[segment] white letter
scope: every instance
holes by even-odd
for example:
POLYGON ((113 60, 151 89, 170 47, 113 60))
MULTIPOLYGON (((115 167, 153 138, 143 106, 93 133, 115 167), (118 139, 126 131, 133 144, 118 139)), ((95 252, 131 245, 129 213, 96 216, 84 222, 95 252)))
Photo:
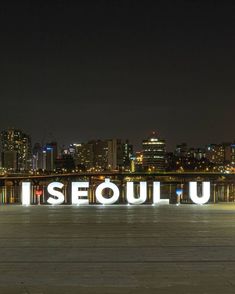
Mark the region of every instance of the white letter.
POLYGON ((156 204, 169 204, 169 199, 161 199, 160 196, 160 182, 153 182, 153 205, 156 204))
POLYGON ((62 192, 54 190, 54 188, 57 188, 62 189, 64 185, 62 183, 58 182, 52 182, 54 183, 50 183, 47 188, 48 193, 52 195, 53 196, 57 197, 57 199, 50 197, 49 197, 47 201, 49 204, 58 205, 63 203, 64 201, 64 196, 62 192))
POLYGON ((156 204, 160 202, 160 182, 153 182, 153 204, 156 204))
POLYGON ((88 199, 82 199, 78 197, 88 197, 88 191, 78 191, 79 188, 89 188, 89 182, 72 182, 72 204, 81 205, 83 204, 88 205, 89 203, 88 199))
POLYGON ((189 194, 192 201, 196 204, 204 204, 208 202, 210 198, 210 182, 202 182, 202 196, 200 197, 198 197, 197 192, 197 182, 190 182, 189 185, 189 194))
POLYGON ((132 182, 127 182, 126 187, 126 191, 127 195, 126 195, 128 203, 133 204, 140 204, 144 203, 147 199, 147 183, 145 182, 140 182, 140 193, 139 198, 135 198, 134 195, 134 183, 132 182))
POLYGON ((22 191, 21 193, 22 205, 30 205, 31 184, 30 182, 22 182, 22 191))
MULTIPOLYGON (((105 179, 105 182, 99 185, 96 190, 95 195, 96 193, 96 199, 97 199, 99 203, 107 205, 108 204, 112 204, 116 202, 119 198, 119 194, 120 194, 118 187, 113 183, 110 182, 110 179, 105 179), (106 188, 113 190, 113 196, 112 194, 111 198, 105 198, 102 194, 103 189, 108 189, 106 188)), ((109 195, 105 195, 106 197, 110 197, 110 196, 109 195)))

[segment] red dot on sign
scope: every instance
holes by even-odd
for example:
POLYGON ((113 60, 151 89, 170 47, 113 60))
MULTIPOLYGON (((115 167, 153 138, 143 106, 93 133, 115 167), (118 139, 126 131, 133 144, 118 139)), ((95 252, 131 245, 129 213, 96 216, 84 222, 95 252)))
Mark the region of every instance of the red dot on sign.
POLYGON ((43 192, 42 190, 36 190, 35 194, 38 196, 41 196, 43 192))

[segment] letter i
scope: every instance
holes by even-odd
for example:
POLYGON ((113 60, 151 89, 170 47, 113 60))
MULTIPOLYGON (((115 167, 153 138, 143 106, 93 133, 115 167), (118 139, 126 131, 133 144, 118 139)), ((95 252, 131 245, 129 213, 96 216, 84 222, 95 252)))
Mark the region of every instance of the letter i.
POLYGON ((22 188, 21 195, 22 205, 30 205, 31 184, 30 182, 23 182, 22 184, 22 188))

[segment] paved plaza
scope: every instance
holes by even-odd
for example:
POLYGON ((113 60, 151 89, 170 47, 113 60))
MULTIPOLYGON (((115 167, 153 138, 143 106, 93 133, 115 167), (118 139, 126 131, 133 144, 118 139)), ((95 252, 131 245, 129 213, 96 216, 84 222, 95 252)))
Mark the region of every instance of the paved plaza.
POLYGON ((235 204, 218 204, 199 206, 195 205, 129 206, 89 206, 85 207, 63 206, 34 206, 28 207, 16 206, 0 206, 0 293, 14 293, 35 294, 46 293, 50 294, 89 293, 177 293, 181 294, 188 293, 235 293, 235 204))

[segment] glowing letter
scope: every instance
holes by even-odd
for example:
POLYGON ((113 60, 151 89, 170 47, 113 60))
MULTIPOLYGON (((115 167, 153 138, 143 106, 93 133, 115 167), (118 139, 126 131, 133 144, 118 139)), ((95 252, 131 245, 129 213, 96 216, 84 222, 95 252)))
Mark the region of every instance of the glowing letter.
POLYGON ((156 204, 160 202, 160 182, 153 182, 153 204, 156 204))
POLYGON ((198 197, 197 192, 197 182, 190 182, 189 185, 189 192, 191 200, 196 204, 204 204, 208 202, 210 198, 210 182, 202 182, 202 196, 200 197, 198 197))
POLYGON ((134 183, 132 182, 127 182, 126 190, 127 195, 126 195, 128 203, 133 204, 140 204, 144 203, 147 199, 147 183, 145 182, 140 182, 140 193, 139 198, 135 198, 134 195, 134 183))
POLYGON ((156 204, 169 204, 169 199, 161 199, 160 196, 160 182, 153 182, 153 205, 156 204))
POLYGON ((22 182, 22 192, 21 197, 22 201, 22 205, 30 205, 30 199, 31 183, 29 182, 22 182))
POLYGON ((57 191, 53 188, 57 188, 62 189, 64 185, 62 183, 58 182, 52 182, 54 183, 50 183, 47 188, 49 194, 51 194, 53 196, 57 197, 57 199, 52 197, 49 197, 47 201, 49 204, 58 205, 63 203, 64 201, 64 196, 62 192, 58 191, 57 191))
POLYGON ((99 185, 96 190, 95 195, 96 193, 96 199, 97 199, 99 203, 106 205, 115 203, 119 198, 120 193, 118 188, 115 184, 110 182, 110 179, 105 179, 105 182, 99 185), (109 195, 105 195, 106 197, 105 197, 102 195, 102 191, 107 188, 112 190, 113 192, 113 196, 112 194, 111 198, 105 198, 110 196, 109 195))
POLYGON ((89 203, 88 199, 82 199, 79 197, 88 197, 88 191, 82 190, 77 190, 80 188, 89 188, 89 182, 72 182, 72 204, 81 205, 83 204, 88 205, 89 203))

